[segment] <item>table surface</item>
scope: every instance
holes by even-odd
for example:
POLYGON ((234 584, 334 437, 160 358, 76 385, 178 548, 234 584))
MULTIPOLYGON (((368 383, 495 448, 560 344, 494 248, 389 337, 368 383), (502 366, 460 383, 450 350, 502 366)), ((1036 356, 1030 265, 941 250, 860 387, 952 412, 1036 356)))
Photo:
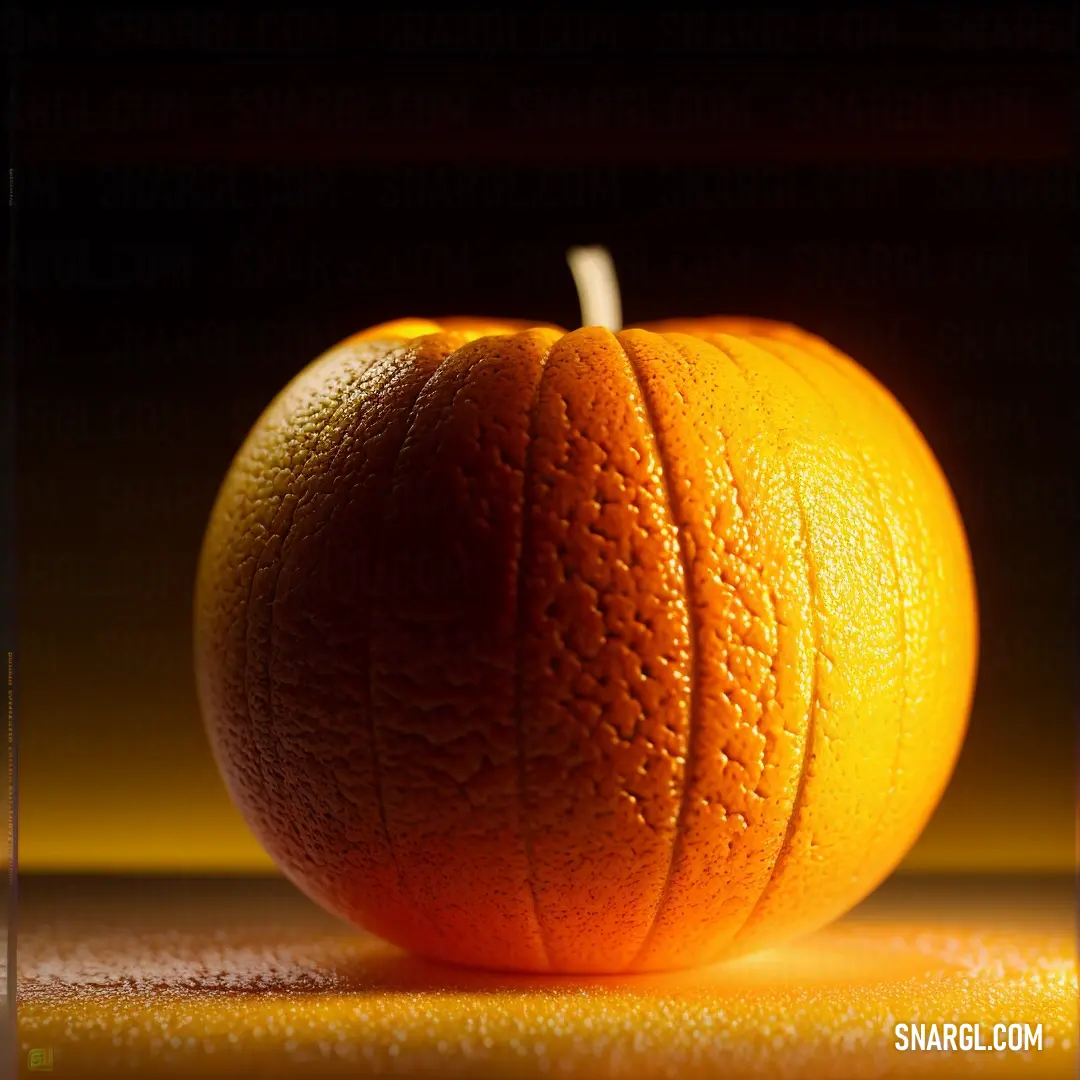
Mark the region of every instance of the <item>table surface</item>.
POLYGON ((19 888, 19 1030, 23 1075, 30 1076, 29 1055, 61 1077, 418 1075, 677 1078, 940 1076, 1072 1076, 1077 1072, 1076 890, 1071 878, 895 877, 845 919, 801 942, 736 962, 682 973, 604 978, 536 977, 492 974, 423 962, 334 920, 279 878, 237 879, 21 878, 19 888), (984 1043, 997 1023, 1041 1024, 1042 1051, 899 1052, 894 1046, 896 1023, 980 1023, 984 1043))

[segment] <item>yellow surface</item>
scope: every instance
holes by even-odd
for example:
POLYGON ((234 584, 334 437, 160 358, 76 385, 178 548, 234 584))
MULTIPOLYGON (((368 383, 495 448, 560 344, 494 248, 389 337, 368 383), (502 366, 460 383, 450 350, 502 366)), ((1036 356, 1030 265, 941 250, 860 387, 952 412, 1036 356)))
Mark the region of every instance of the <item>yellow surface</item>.
POLYGON ((20 940, 20 1031, 24 1060, 31 1049, 52 1049, 55 1076, 253 1076, 396 1075, 680 1078, 938 1076, 1069 1076, 1076 1070, 1077 984, 1071 888, 1058 885, 1051 905, 1039 903, 1046 886, 1037 882, 994 899, 980 884, 961 890, 930 883, 932 905, 911 894, 903 882, 831 929, 780 950, 691 973, 583 978, 496 975, 416 961, 369 937, 348 933, 276 882, 248 883, 241 895, 231 886, 200 899, 171 884, 151 897, 135 893, 94 912, 70 883, 57 905, 32 917, 20 940), (894 1022, 980 1023, 987 1042, 996 1023, 1042 1024, 1042 1050, 1025 1054, 898 1052, 894 1047, 894 1022))
POLYGON ((634 329, 528 329, 463 319, 450 327, 411 319, 352 337, 305 368, 266 410, 233 461, 209 521, 197 578, 195 653, 200 701, 219 766, 247 823, 286 875, 330 910, 424 956, 497 969, 565 973, 670 970, 775 945, 825 924, 866 895, 902 860, 939 799, 960 748, 973 686, 976 634, 973 586, 963 530, 945 478, 909 417, 865 371, 818 339, 783 324, 726 319, 634 329))

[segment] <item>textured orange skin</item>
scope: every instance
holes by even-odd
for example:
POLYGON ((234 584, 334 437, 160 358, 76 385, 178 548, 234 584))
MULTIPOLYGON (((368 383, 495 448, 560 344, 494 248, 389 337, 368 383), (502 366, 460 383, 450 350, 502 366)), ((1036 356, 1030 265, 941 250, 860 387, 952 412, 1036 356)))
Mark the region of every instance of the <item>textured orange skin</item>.
POLYGON ((196 660, 200 700, 219 766, 246 821, 287 876, 324 907, 408 949, 445 961, 521 971, 614 972, 683 968, 776 944, 826 924, 871 891, 908 851, 943 792, 964 735, 976 667, 977 617, 967 542, 947 482, 910 418, 870 374, 819 339, 786 324, 719 317, 624 330, 550 328, 491 320, 399 320, 352 337, 311 364, 269 406, 238 453, 217 499, 201 554, 196 601, 196 660))

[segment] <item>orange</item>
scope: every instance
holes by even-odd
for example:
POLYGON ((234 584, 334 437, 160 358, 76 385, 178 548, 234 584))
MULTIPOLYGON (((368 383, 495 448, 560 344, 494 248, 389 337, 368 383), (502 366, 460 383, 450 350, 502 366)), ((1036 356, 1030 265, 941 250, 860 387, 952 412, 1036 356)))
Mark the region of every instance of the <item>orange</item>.
POLYGON ((734 317, 624 329, 561 329, 479 319, 391 322, 352 337, 308 366, 271 404, 241 447, 216 501, 202 553, 195 606, 199 694, 215 753, 236 804, 285 875, 326 908, 408 949, 446 961, 519 971, 612 972, 686 967, 772 945, 825 924, 867 894, 903 857, 941 796, 963 737, 974 678, 977 630, 972 574, 962 525, 944 476, 912 421, 872 375, 816 337, 787 325, 734 317))

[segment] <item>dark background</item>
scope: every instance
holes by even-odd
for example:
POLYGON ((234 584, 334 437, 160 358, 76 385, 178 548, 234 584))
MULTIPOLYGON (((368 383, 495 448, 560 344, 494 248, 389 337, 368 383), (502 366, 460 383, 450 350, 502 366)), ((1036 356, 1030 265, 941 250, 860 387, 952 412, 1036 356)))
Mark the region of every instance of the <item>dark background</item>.
POLYGON ((272 395, 312 357, 351 332, 402 315, 485 314, 577 325, 577 301, 563 255, 571 243, 604 243, 614 252, 627 322, 683 315, 748 314, 791 321, 828 338, 881 378, 918 422, 952 482, 973 548, 982 618, 981 672, 970 733, 951 790, 906 866, 942 870, 1066 870, 1074 861, 1076 527, 1077 207, 1075 159, 1077 16, 1057 8, 907 13, 755 9, 727 14, 595 16, 578 13, 435 15, 410 7, 365 16, 299 8, 240 15, 194 9, 58 9, 11 13, 14 83, 14 340, 18 382, 18 557, 21 855, 26 869, 221 871, 267 867, 218 780, 198 718, 190 659, 191 589, 202 531, 218 484, 245 432, 272 395))

